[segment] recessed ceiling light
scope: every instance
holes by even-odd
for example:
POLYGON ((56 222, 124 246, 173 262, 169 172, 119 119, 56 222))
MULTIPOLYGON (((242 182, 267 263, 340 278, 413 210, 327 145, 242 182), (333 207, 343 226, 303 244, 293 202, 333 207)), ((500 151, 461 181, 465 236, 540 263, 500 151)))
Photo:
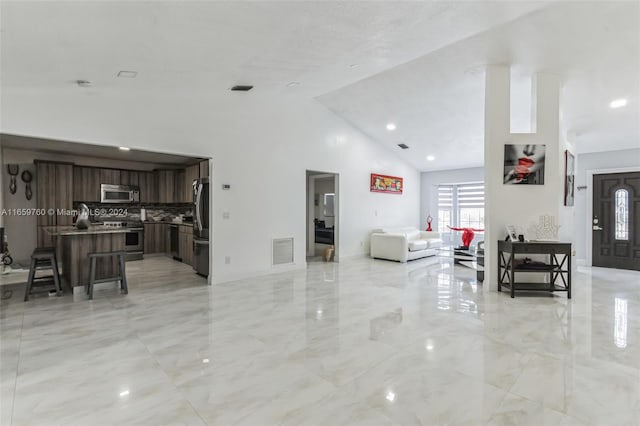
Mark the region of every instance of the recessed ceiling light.
POLYGON ((122 397, 126 396, 130 394, 130 391, 128 390, 126 390, 121 392, 120 391, 119 396, 122 397))
POLYGON ((386 129, 390 131, 394 131, 396 128, 396 124, 394 123, 389 123, 386 125, 386 129))
POLYGON ((626 106, 628 102, 627 99, 621 98, 623 99, 617 99, 613 101, 610 103, 610 107, 615 109, 616 108, 620 108, 626 106))
POLYGON ((122 146, 118 148, 120 149, 118 150, 125 151, 130 151, 130 149, 131 148, 122 146))
POLYGON ((425 158, 429 161, 434 161, 435 159, 436 158, 432 155, 429 155, 425 158))
POLYGON ((137 76, 138 72, 134 71, 127 71, 123 70, 118 72, 117 76, 121 78, 134 78, 137 76))
POLYGON ((294 81, 288 83, 287 82, 286 87, 295 87, 300 85, 300 82, 294 81))
POLYGON ((349 65, 350 68, 354 68, 358 67, 358 64, 354 63, 349 65))
POLYGON ((207 364, 211 361, 207 358, 206 358, 202 360, 202 363, 207 364))
POLYGON ((90 87, 93 85, 91 81, 87 80, 80 79, 75 81, 78 86, 81 87, 90 87))

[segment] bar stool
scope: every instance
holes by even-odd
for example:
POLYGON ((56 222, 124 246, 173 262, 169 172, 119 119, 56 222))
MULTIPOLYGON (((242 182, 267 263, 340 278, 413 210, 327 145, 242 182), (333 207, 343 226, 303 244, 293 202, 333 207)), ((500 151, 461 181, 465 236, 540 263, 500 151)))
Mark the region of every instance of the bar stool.
POLYGON ((28 279, 25 293, 24 302, 28 301, 30 293, 35 286, 48 285, 52 284, 57 296, 61 295, 60 277, 57 264, 57 260, 54 247, 44 247, 42 248, 37 248, 32 252, 28 279), (36 271, 41 270, 52 270, 52 275, 36 277, 36 271))
POLYGON ((124 294, 128 294, 128 290, 126 278, 125 260, 126 252, 124 251, 116 251, 112 252, 99 252, 89 253, 90 265, 90 272, 89 283, 87 288, 87 292, 89 299, 93 299, 93 290, 94 284, 112 281, 120 281, 121 289, 124 294), (96 280, 96 266, 98 258, 109 258, 112 257, 118 257, 119 269, 119 274, 112 277, 96 280))

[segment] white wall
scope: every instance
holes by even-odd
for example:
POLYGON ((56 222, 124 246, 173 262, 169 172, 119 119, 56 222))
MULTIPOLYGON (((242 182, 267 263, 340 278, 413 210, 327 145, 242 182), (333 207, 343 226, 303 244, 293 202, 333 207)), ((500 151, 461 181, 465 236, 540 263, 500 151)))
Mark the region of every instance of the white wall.
POLYGON ((575 242, 576 256, 579 261, 584 262, 586 258, 587 238, 586 230, 587 226, 587 214, 588 209, 587 202, 587 194, 592 192, 593 186, 593 182, 587 182, 587 171, 593 171, 605 169, 610 169, 634 167, 640 171, 640 148, 627 150, 612 151, 584 154, 577 155, 577 164, 575 184, 576 188, 575 193, 575 242), (578 190, 579 186, 586 186, 586 189, 578 190))
MULTIPOLYGON (((0 174, 5 185, 0 196, 5 209, 12 209, 20 210, 25 209, 30 210, 36 208, 36 193, 37 175, 35 171, 36 168, 33 162, 21 163, 12 162, 1 164, 3 170, 0 174), (18 164, 19 168, 19 174, 16 178, 17 190, 15 194, 11 194, 9 189, 10 179, 6 164, 18 164), (22 180, 20 175, 26 170, 30 171, 33 177, 31 184, 32 194, 31 200, 27 200, 25 194, 26 185, 22 180)), ((4 217, 4 226, 10 253, 15 263, 27 268, 29 267, 30 256, 33 250, 37 245, 37 217, 34 215, 15 215, 11 214, 4 217)), ((4 159, 11 157, 5 155, 4 159)))
MULTIPOLYGON (((432 227, 434 230, 438 230, 438 186, 444 184, 455 184, 484 181, 484 167, 478 167, 476 168, 469 168, 461 169, 426 172, 421 173, 421 229, 426 229, 426 219, 429 214, 433 218, 432 227)), ((461 243, 461 233, 454 233, 456 240, 450 243, 460 245, 461 243)))
POLYGON ((157 91, 152 94, 105 93, 86 96, 75 89, 63 92, 29 91, 11 88, 2 91, 1 130, 6 133, 94 143, 213 158, 213 259, 214 281, 219 282, 275 271, 271 266, 271 238, 295 237, 294 267, 305 267, 306 169, 340 173, 340 250, 342 258, 368 253, 368 232, 375 227, 391 225, 420 225, 419 203, 420 191, 419 173, 388 150, 372 141, 312 99, 299 98, 284 94, 277 96, 261 94, 258 88, 249 93, 182 93, 157 91), (369 179, 372 172, 405 177, 404 195, 373 193, 369 191, 369 179), (231 190, 222 191, 221 183, 232 184, 231 190), (231 256, 231 265, 224 264, 225 256, 231 256), (222 212, 229 212, 229 219, 222 219, 222 212))

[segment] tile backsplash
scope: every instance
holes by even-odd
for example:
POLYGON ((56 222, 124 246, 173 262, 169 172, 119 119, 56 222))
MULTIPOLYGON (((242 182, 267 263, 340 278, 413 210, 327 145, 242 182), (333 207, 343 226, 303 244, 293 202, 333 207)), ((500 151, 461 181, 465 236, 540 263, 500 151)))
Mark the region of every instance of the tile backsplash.
MULTIPOLYGON (((172 221, 180 215, 192 216, 193 206, 191 203, 166 205, 160 204, 148 204, 143 207, 139 205, 91 203, 85 203, 89 208, 92 213, 90 220, 93 222, 100 222, 112 220, 135 221, 140 220, 141 208, 145 208, 147 221, 151 221, 155 219, 161 221, 172 221)), ((77 209, 79 203, 73 205, 77 209)))

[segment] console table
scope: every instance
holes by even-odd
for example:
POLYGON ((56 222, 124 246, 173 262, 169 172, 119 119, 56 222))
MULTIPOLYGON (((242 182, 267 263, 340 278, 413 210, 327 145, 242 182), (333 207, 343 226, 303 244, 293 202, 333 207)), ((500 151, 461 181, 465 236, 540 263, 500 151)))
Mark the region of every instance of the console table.
POLYGON ((502 291, 502 286, 510 289, 510 297, 515 298, 515 291, 545 291, 549 292, 560 291, 566 291, 569 299, 571 298, 571 243, 536 241, 523 242, 503 241, 498 241, 498 291, 502 291), (549 277, 549 283, 538 283, 517 279, 518 276, 527 275, 532 273, 547 273, 549 277), (530 255, 538 254, 547 255, 547 262, 524 262, 522 258, 518 259, 515 255, 530 255))

